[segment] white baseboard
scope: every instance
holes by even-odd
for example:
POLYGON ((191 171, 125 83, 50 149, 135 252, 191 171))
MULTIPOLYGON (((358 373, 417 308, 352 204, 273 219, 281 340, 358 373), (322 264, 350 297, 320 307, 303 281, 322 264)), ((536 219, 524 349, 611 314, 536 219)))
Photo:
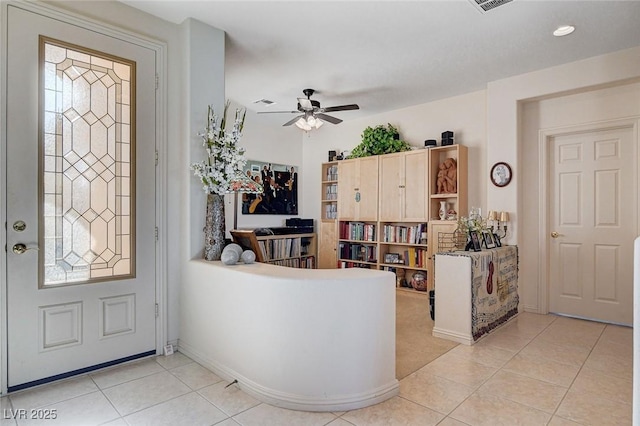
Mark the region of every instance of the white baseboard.
POLYGON ((432 334, 435 337, 441 338, 454 341, 463 344, 468 345, 472 345, 474 342, 473 337, 469 334, 465 334, 439 328, 434 326, 432 334))
POLYGON ((387 385, 359 394, 336 397, 313 398, 280 392, 263 386, 222 365, 184 342, 180 342, 178 347, 179 351, 207 368, 223 379, 230 382, 237 380, 239 387, 249 395, 268 404, 293 410, 325 412, 330 411, 348 411, 373 405, 384 401, 399 394, 399 382, 395 379, 387 385))

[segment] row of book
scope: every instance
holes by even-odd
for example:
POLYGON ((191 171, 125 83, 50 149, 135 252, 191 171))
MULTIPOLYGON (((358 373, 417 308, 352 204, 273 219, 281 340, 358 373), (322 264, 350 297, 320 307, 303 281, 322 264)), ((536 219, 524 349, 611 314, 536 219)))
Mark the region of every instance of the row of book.
POLYGON ((427 261, 428 257, 427 253, 427 249, 410 247, 406 251, 405 249, 403 255, 404 264, 413 267, 426 268, 428 264, 427 261))
POLYGON ((350 243, 344 242, 339 242, 339 259, 346 259, 363 261, 367 262, 376 263, 376 246, 350 243))
POLYGON ((340 222, 340 228, 339 233, 340 239, 346 239, 360 241, 375 241, 375 225, 362 222, 340 222))
POLYGON ((353 262, 341 261, 339 264, 340 268, 344 269, 347 268, 358 268, 371 269, 371 265, 367 264, 357 263, 353 262))
POLYGON ((327 185, 325 188, 325 200, 337 200, 337 194, 338 196, 337 189, 337 184, 330 184, 332 185, 327 185))
POLYGON ((280 238, 282 239, 259 240, 258 242, 263 254, 263 257, 268 260, 273 259, 282 259, 292 257, 297 257, 301 255, 301 247, 299 238, 280 238))
POLYGON ((325 218, 328 219, 336 219, 337 217, 337 205, 335 204, 329 204, 325 205, 325 218))
POLYGON ((306 269, 313 269, 316 267, 315 262, 315 256, 309 256, 309 257, 285 259, 270 261, 268 263, 281 266, 297 268, 306 269))
POLYGON ((383 225, 383 237, 382 235, 383 242, 417 244, 426 244, 426 239, 422 241, 421 240, 423 233, 426 237, 427 227, 426 222, 412 226, 388 225, 383 225))
POLYGON ((329 181, 334 181, 338 180, 338 167, 337 165, 333 165, 329 167, 328 166, 327 171, 326 180, 329 181))

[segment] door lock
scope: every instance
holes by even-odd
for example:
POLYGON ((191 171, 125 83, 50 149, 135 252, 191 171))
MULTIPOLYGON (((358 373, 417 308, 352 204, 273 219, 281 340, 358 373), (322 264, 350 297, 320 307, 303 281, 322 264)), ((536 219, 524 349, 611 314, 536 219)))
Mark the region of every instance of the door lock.
POLYGON ((39 250, 39 248, 37 247, 27 247, 25 244, 21 243, 17 243, 12 247, 12 251, 16 254, 20 255, 24 253, 29 250, 39 250))
POLYGON ((24 221, 20 220, 17 220, 12 226, 14 231, 19 232, 21 232, 25 230, 26 228, 26 224, 24 221))
POLYGON ((552 234, 550 234, 553 239, 554 237, 554 239, 559 237, 562 234, 557 233, 559 232, 554 231, 552 232, 550 233, 552 234))

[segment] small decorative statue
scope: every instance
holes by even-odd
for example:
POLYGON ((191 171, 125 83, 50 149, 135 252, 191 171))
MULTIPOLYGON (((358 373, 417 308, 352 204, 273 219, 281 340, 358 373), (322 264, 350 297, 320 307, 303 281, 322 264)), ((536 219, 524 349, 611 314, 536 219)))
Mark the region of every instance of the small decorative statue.
POLYGON ((451 158, 448 158, 444 161, 446 173, 446 180, 447 192, 452 194, 457 193, 457 163, 455 159, 451 158))
POLYGON ((453 194, 457 193, 457 161, 453 158, 446 158, 439 166, 436 183, 436 194, 453 194))

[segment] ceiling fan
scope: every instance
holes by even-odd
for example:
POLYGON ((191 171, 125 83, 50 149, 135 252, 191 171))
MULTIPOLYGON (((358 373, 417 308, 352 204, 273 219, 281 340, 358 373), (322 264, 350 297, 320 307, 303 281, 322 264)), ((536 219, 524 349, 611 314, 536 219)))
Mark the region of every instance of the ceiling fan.
POLYGON ((318 128, 326 121, 336 125, 340 123, 344 120, 325 114, 327 112, 333 112, 349 110, 359 110, 358 104, 351 104, 322 108, 319 101, 309 99, 315 91, 314 89, 304 89, 303 92, 306 98, 298 98, 297 111, 270 111, 258 112, 258 114, 271 113, 303 113, 287 122, 282 126, 289 126, 295 123, 296 126, 306 131, 310 131, 314 128, 318 128))

